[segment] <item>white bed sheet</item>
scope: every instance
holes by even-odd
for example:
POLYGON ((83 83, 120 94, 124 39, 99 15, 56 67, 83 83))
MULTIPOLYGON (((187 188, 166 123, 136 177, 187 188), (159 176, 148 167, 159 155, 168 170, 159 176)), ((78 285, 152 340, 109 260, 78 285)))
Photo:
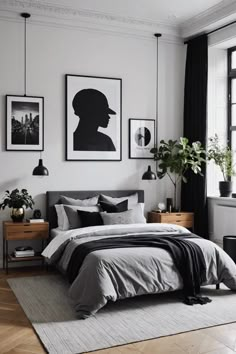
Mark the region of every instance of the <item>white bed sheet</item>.
POLYGON ((51 229, 50 233, 51 239, 53 239, 58 236, 62 235, 62 234, 66 232, 64 231, 57 227, 58 228, 51 229))

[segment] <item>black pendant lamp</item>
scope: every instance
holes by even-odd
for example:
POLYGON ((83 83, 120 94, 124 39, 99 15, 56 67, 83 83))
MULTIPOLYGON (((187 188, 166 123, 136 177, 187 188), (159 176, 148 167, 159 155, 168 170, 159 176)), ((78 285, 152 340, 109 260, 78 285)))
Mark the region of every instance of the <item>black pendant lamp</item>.
MULTIPOLYGON (((157 33, 153 35, 157 38, 157 59, 156 57, 157 64, 156 81, 156 138, 155 136, 156 142, 156 146, 157 148, 158 126, 158 40, 161 35, 160 33, 157 33)), ((155 173, 151 171, 151 167, 149 164, 147 171, 143 174, 142 179, 143 180, 156 180, 157 178, 155 173)))
POLYGON ((148 169, 144 174, 143 173, 142 180, 156 180, 156 175, 153 171, 152 173, 151 167, 149 164, 148 169))
POLYGON ((41 157, 39 160, 38 166, 33 169, 32 175, 37 176, 48 176, 49 174, 49 172, 47 168, 43 165, 43 161, 41 157))

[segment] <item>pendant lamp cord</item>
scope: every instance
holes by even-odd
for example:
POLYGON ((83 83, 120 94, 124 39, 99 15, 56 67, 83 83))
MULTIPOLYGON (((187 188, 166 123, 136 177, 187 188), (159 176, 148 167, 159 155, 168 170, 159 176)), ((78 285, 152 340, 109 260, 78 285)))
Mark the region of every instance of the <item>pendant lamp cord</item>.
POLYGON ((27 19, 31 16, 29 13, 21 13, 21 17, 25 18, 24 19, 24 96, 28 95, 27 94, 27 21, 26 23, 27 19))
MULTIPOLYGON (((158 48, 158 44, 159 38, 163 35, 159 33, 157 33, 153 35, 156 37, 157 41, 157 45, 156 62, 156 128, 155 145, 157 149, 158 147, 158 91, 158 75, 159 59, 158 55, 159 53, 158 48)), ((158 169, 158 165, 156 160, 156 172, 158 169)))
POLYGON ((27 90, 27 77, 26 66, 27 58, 26 53, 27 47, 26 40, 27 42, 26 31, 26 17, 23 19, 25 20, 24 25, 24 96, 26 96, 27 90))

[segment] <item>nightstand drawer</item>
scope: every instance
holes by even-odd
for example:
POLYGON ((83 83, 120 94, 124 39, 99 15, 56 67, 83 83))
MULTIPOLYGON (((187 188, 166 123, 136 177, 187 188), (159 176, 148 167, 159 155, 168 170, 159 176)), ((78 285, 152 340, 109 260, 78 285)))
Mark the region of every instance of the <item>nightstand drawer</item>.
POLYGON ((23 240, 38 239, 44 239, 48 238, 48 232, 42 231, 36 231, 26 230, 24 231, 14 232, 8 231, 5 238, 7 239, 5 240, 20 240, 25 239, 23 240))
POLYGON ((169 223, 179 225, 184 227, 193 229, 194 225, 194 213, 190 212, 168 213, 163 213, 149 212, 148 215, 148 222, 151 223, 169 223))
POLYGON ((183 221, 191 221, 193 218, 193 214, 189 213, 168 213, 164 214, 160 213, 160 218, 161 222, 167 222, 171 223, 173 221, 174 223, 174 221, 178 222, 183 221))
POLYGON ((38 224, 23 223, 21 224, 17 223, 16 225, 12 224, 7 226, 7 232, 10 233, 14 233, 14 232, 18 233, 27 231, 48 231, 48 224, 46 223, 36 223, 38 224))

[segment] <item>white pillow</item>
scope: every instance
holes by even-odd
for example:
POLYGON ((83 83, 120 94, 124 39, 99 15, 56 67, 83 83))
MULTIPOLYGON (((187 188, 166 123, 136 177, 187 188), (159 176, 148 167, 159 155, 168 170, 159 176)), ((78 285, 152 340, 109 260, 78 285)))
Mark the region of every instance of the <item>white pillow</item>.
POLYGON ((110 213, 102 212, 100 213, 104 223, 104 225, 124 224, 129 224, 146 223, 146 220, 143 214, 142 209, 140 204, 136 204, 138 205, 134 208, 127 211, 122 212, 118 213, 110 213))
MULTIPOLYGON (((70 226, 68 218, 64 208, 64 204, 56 204, 55 207, 57 214, 57 218, 58 228, 61 230, 65 231, 70 229, 70 226)), ((65 205, 75 210, 79 210, 92 212, 96 212, 100 211, 99 207, 97 206, 81 206, 69 205, 65 205)))

